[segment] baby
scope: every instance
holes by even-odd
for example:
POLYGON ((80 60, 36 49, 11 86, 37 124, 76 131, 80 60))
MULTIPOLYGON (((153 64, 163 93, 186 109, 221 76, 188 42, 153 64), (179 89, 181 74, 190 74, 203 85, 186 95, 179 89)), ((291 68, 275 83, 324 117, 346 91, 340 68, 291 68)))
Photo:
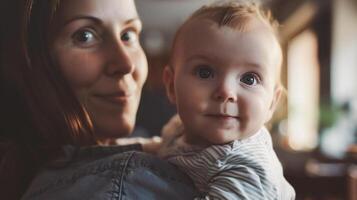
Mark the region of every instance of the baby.
POLYGON ((250 2, 231 2, 211 5, 203 7, 194 13, 180 28, 175 38, 170 63, 164 70, 163 77, 169 100, 176 105, 179 116, 182 121, 182 126, 178 126, 169 134, 163 135, 163 145, 159 152, 160 156, 167 159, 188 174, 203 195, 197 199, 250 199, 254 200, 267 199, 291 200, 295 198, 294 190, 284 177, 282 167, 273 149, 270 134, 264 125, 271 119, 283 88, 280 83, 280 75, 282 60, 282 52, 277 38, 276 25, 267 13, 257 4, 250 2))

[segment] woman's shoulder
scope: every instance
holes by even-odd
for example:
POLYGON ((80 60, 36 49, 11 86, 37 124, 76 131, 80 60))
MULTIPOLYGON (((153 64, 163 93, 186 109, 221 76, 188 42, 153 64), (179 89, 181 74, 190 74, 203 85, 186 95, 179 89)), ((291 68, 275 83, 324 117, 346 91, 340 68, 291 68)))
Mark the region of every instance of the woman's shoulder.
POLYGON ((24 199, 192 199, 195 194, 193 185, 189 178, 175 167, 167 162, 156 157, 139 151, 135 151, 136 147, 97 147, 90 147, 78 149, 70 147, 67 150, 67 155, 61 160, 57 161, 46 167, 37 174, 23 198, 24 199))

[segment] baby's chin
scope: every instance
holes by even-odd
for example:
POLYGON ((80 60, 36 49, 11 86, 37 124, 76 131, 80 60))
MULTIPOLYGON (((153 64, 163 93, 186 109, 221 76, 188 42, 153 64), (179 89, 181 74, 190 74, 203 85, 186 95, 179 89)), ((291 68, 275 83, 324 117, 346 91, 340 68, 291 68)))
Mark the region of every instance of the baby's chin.
POLYGON ((238 130, 226 130, 225 129, 221 130, 200 131, 199 130, 199 134, 195 133, 197 134, 191 132, 190 134, 186 132, 184 135, 185 135, 185 141, 190 144, 193 145, 203 146, 220 145, 228 144, 236 140, 239 140, 247 138, 251 136, 253 134, 249 134, 238 130))
POLYGON ((210 135, 210 136, 205 138, 208 144, 213 145, 222 145, 230 143, 238 139, 240 139, 240 135, 237 131, 231 132, 220 131, 220 133, 210 135))
POLYGON ((213 140, 211 141, 211 145, 223 145, 231 143, 239 138, 236 137, 234 138, 225 138, 213 140))
POLYGON ((256 133, 247 133, 240 131, 222 131, 218 134, 214 134, 209 137, 206 137, 205 139, 209 145, 222 145, 230 143, 236 140, 243 140, 248 138, 254 135, 256 133))

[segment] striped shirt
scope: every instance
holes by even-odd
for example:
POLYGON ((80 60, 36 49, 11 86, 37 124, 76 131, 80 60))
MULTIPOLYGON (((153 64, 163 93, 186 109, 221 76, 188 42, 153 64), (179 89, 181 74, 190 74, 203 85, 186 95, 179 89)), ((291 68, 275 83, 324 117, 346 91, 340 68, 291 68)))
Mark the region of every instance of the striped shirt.
POLYGON ((194 182, 196 187, 202 192, 202 196, 195 199, 205 199, 232 200, 236 199, 259 200, 288 200, 295 199, 295 192, 291 185, 287 182, 283 175, 283 169, 272 147, 272 141, 268 130, 264 127, 254 135, 244 140, 236 140, 228 144, 222 145, 213 145, 204 149, 182 142, 180 134, 168 139, 172 141, 164 141, 164 145, 159 154, 188 174, 194 182))

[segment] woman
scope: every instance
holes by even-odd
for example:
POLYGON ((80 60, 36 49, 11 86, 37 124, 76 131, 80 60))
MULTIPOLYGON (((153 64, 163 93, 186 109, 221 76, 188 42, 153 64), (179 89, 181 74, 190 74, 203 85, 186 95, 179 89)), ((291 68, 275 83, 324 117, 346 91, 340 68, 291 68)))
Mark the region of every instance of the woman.
POLYGON ((192 199, 194 193, 191 182, 185 176, 170 165, 149 155, 128 150, 141 150, 141 145, 109 147, 115 139, 129 135, 133 130, 142 87, 147 77, 147 61, 138 40, 141 29, 141 22, 136 11, 134 0, 8 0, 4 7, 1 27, 7 27, 1 39, 1 103, 1 138, 0 149, 1 155, 0 182, 2 186, 0 195, 2 199, 176 199, 192 199))

